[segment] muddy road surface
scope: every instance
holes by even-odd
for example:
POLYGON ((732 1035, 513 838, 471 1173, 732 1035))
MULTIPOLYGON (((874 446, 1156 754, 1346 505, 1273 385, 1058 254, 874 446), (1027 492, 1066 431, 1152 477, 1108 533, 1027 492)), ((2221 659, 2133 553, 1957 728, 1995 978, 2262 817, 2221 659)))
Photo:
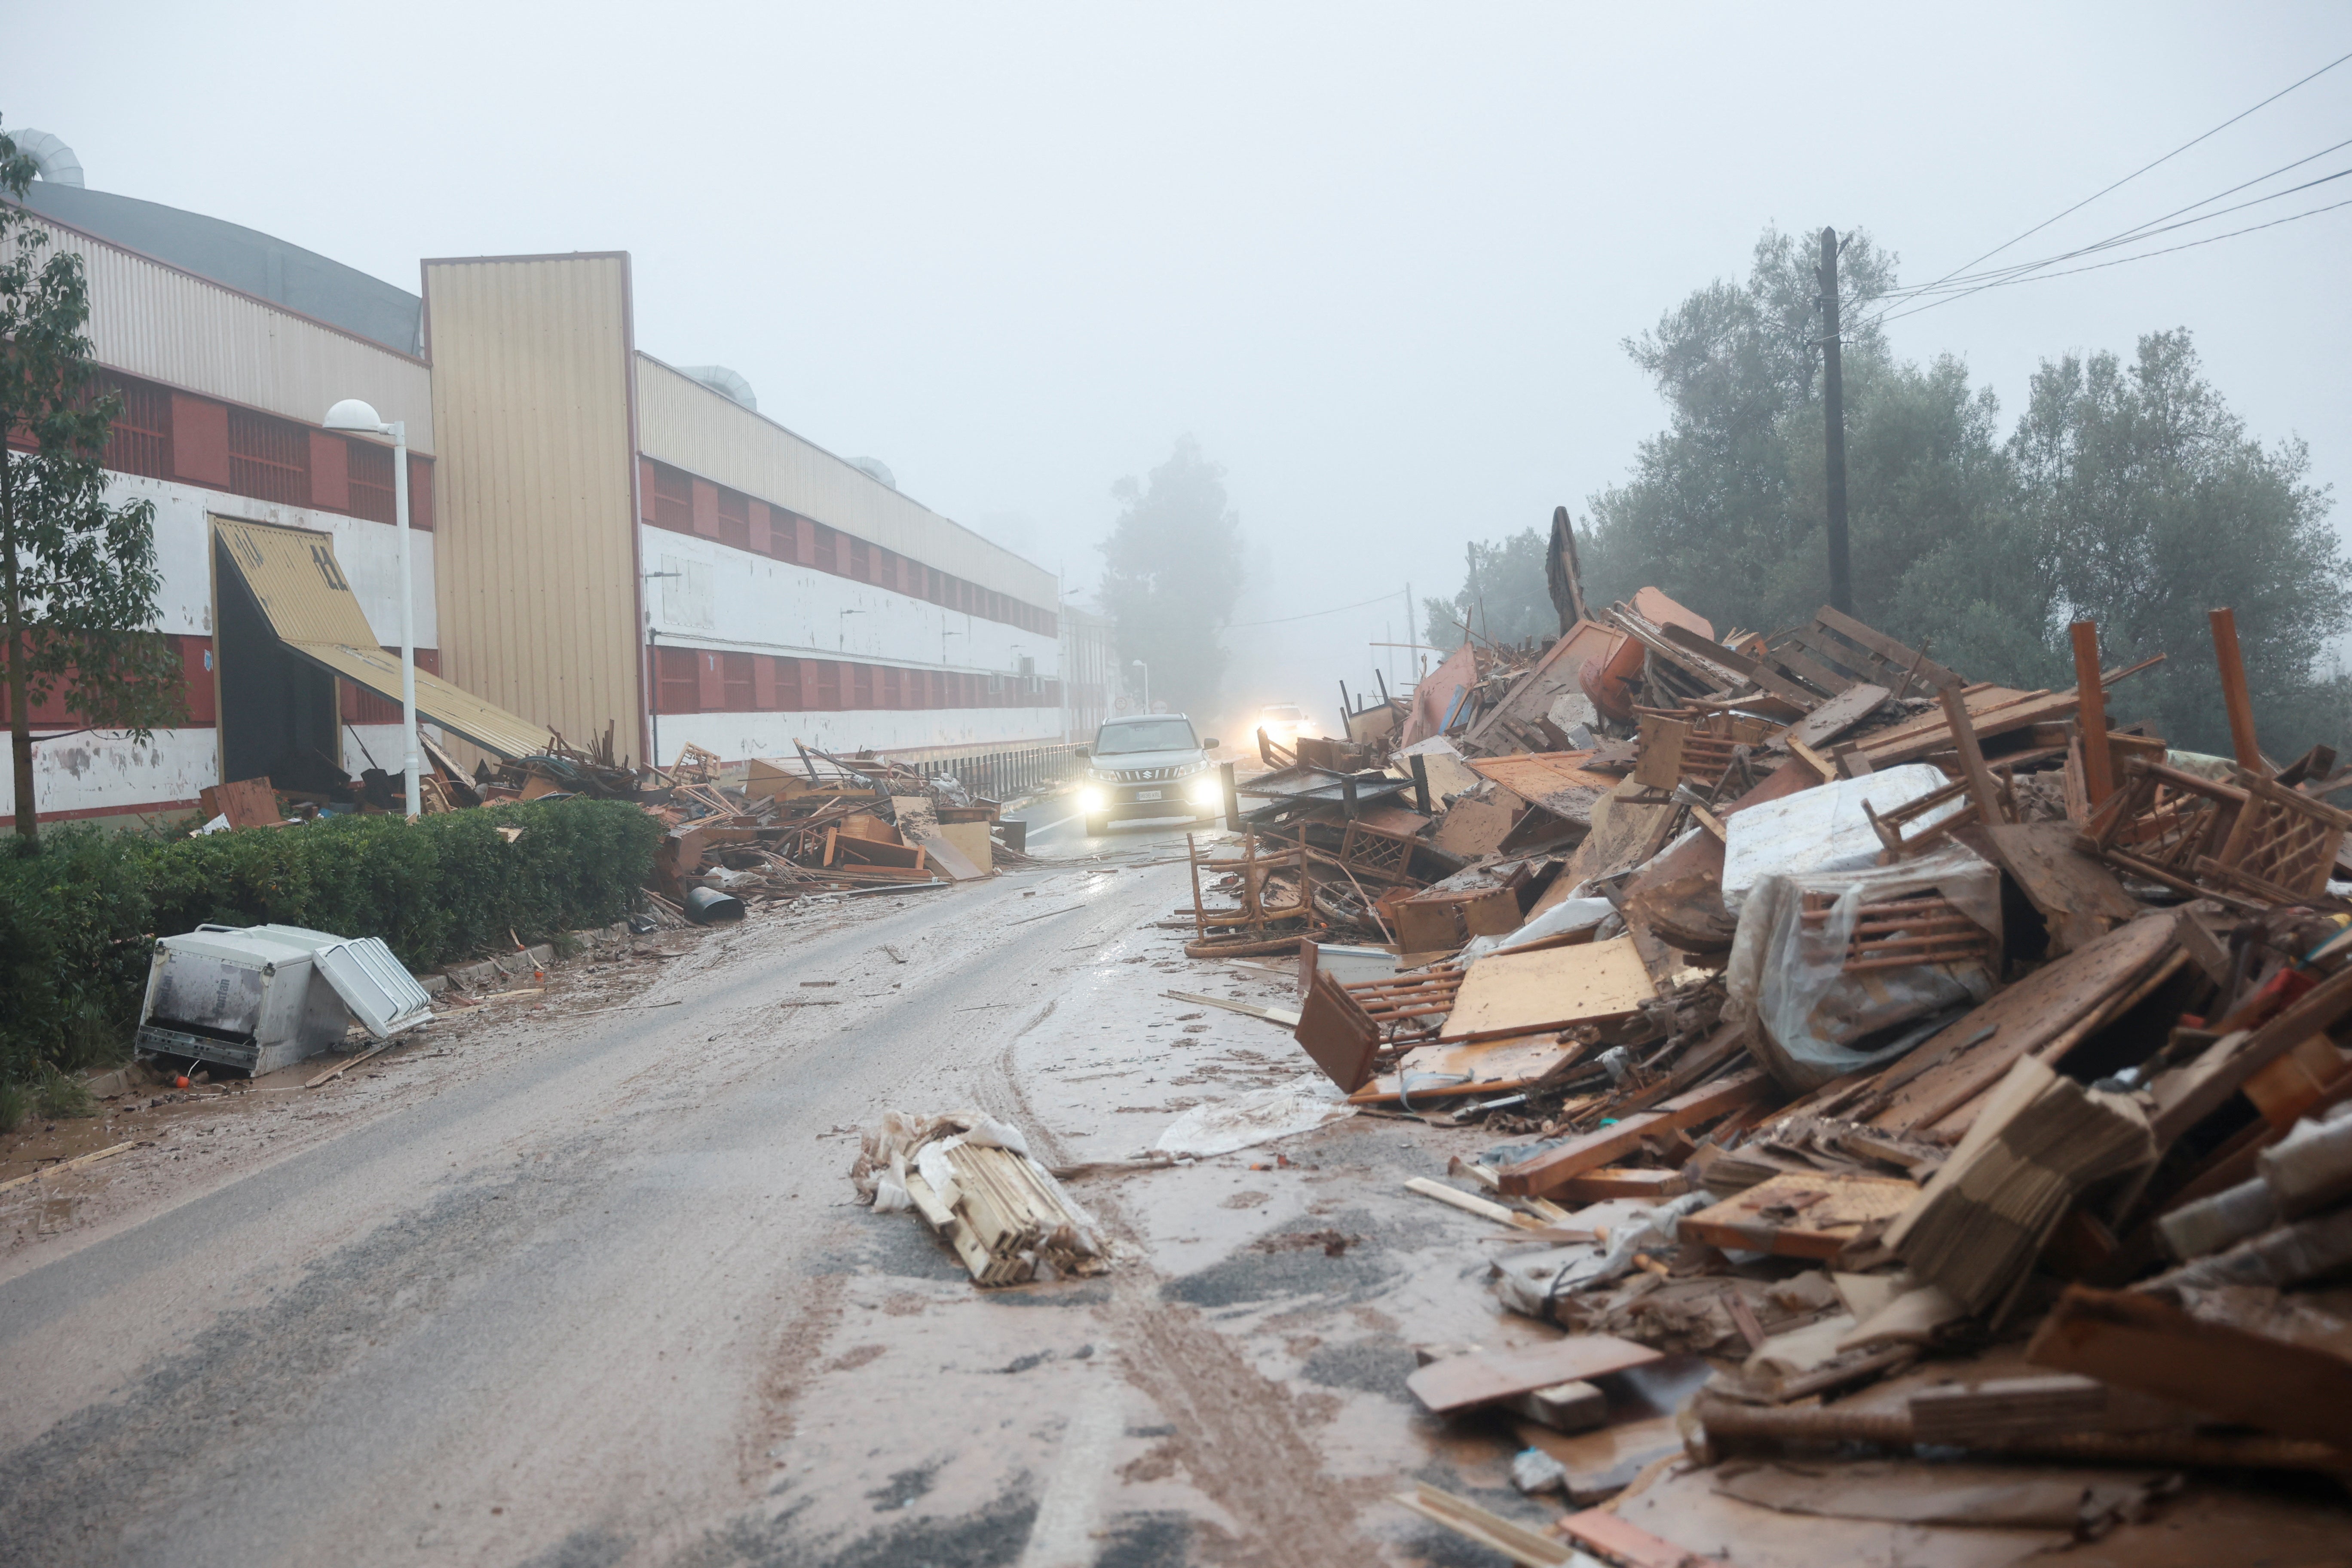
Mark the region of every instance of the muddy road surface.
POLYGON ((1276 1026, 1162 996, 1171 988, 1286 1004, 1290 987, 1272 971, 1189 962, 1169 921, 1188 896, 1181 828, 1129 826, 1094 840, 1033 811, 1040 851, 1087 857, 936 892, 807 904, 678 941, 662 962, 559 967, 543 995, 450 1024, 346 1080, 152 1111, 142 1148, 0 1206, 0 1562, 45 1564, 940 1565, 1330 1564, 1470 1561, 1386 1500, 1418 1476, 1510 1509, 1507 1444, 1427 1423, 1402 1387, 1416 1342, 1530 1342, 1548 1332, 1497 1313, 1475 1263, 1481 1222, 1402 1192, 1479 1138, 1361 1116, 1279 1144, 1173 1168, 1074 1180, 1118 1251, 1106 1277, 983 1292, 914 1217, 858 1207, 847 1176, 859 1129, 890 1108, 922 1113, 973 1105, 1022 1124, 1055 1164, 1134 1156, 1188 1105, 1296 1079, 1304 1060, 1276 1026))

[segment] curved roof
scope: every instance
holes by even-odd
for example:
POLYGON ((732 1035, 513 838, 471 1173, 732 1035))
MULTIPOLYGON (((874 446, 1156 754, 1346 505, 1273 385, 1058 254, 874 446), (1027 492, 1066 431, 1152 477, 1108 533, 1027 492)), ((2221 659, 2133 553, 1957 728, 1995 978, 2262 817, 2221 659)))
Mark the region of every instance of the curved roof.
POLYGON ((297 311, 412 356, 422 355, 421 298, 346 265, 240 225, 135 198, 35 179, 23 198, 26 208, 91 235, 297 311))

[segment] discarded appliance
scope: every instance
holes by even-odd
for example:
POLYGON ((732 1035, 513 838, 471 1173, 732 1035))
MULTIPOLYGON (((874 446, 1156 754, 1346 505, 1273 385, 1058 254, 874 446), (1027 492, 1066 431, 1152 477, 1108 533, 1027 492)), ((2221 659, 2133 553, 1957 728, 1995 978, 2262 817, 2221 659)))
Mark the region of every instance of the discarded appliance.
POLYGON ((381 1040, 430 1019, 431 999, 379 938, 352 939, 282 924, 241 928, 208 923, 189 933, 162 938, 156 945, 135 1044, 140 1050, 215 1062, 259 1076, 341 1043, 352 1018, 381 1040))

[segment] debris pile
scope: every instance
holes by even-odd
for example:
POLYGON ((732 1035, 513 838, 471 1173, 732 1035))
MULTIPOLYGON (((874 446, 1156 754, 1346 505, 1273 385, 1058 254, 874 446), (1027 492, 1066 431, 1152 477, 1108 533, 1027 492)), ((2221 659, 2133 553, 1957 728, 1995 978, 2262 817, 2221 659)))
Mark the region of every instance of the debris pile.
POLYGON ((851 1175, 862 1200, 883 1213, 912 1209, 954 1248, 976 1285, 1001 1286, 1100 1273, 1109 1263, 1092 1218, 1069 1197, 1053 1174, 1031 1157, 1021 1131, 974 1110, 922 1118, 887 1112, 879 1126, 866 1131, 851 1175))
POLYGON ((1652 1481, 1601 1529, 1580 1513, 1547 1537, 1424 1487, 1406 1505, 1526 1563, 1570 1561, 1567 1542, 1611 1561, 1675 1562, 1721 1547, 1671 1528, 1696 1485, 1717 1522, 1772 1510, 1968 1525, 1964 1475, 1920 1472, 1921 1445, 1994 1460, 2158 1468, 2141 1478, 2055 1470, 2082 1508, 2060 1536, 2095 1534, 2161 1505, 2164 1469, 2352 1470, 2352 873, 2332 792, 2352 783, 2325 747, 2282 764, 2259 749, 2230 612, 2213 614, 2232 757, 2173 751, 2144 724, 2110 724, 2106 693, 2143 668, 2101 668, 2095 626, 2075 628, 2076 686, 2028 692, 1975 681, 1828 605, 1802 628, 1728 635, 1650 588, 1532 652, 1464 647, 1412 693, 1316 757, 1265 747, 1237 848, 1193 852, 1195 957, 1297 953, 1299 1047, 1361 1110, 1496 1132, 1496 1145, 1419 1190, 1506 1226, 1489 1273, 1500 1308, 1567 1331, 1540 1350, 1443 1356, 1412 1379, 1425 1408, 1517 1419, 1527 1478, 1590 1505, 1662 1454, 1747 1464, 1652 1481), (1852 1465, 1773 1469, 1775 1458, 1852 1454, 1856 1444, 1887 1454, 1874 1493, 1852 1465), (1580 1449, 1557 1429, 1620 1435, 1580 1449))

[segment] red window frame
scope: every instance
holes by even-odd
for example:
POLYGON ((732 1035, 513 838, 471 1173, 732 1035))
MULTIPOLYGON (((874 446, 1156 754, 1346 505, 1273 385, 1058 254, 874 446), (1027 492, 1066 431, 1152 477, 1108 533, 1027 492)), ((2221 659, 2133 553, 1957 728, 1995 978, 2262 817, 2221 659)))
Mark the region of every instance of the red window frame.
POLYGON ((231 492, 266 501, 308 508, 310 504, 310 433, 307 427, 284 419, 232 405, 227 408, 227 441, 231 492))

